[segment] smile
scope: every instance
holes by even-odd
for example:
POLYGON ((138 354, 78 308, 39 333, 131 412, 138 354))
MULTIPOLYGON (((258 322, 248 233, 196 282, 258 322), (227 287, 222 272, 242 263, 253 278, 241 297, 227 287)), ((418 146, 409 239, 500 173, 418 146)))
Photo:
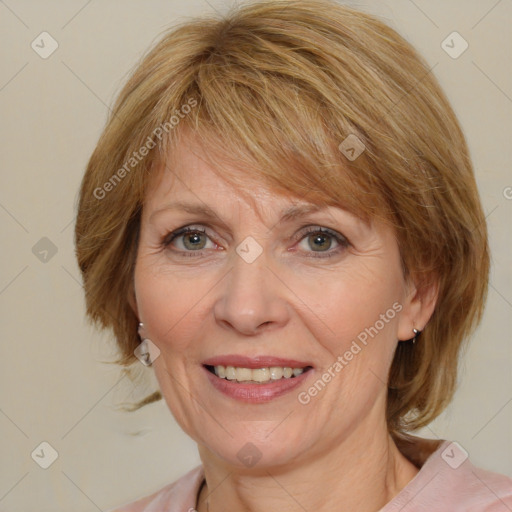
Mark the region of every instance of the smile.
POLYGON ((218 391, 223 395, 241 402, 253 404, 260 404, 265 403, 290 393, 307 380, 314 372, 312 366, 298 367, 281 367, 273 366, 257 368, 249 368, 241 366, 209 365, 204 364, 203 369, 208 380, 214 389, 218 391))
POLYGON ((300 368, 282 367, 276 366, 253 369, 244 367, 240 367, 218 365, 214 366, 206 366, 206 368, 220 378, 241 383, 266 383, 283 379, 289 379, 297 377, 305 371, 308 371, 311 367, 300 368))

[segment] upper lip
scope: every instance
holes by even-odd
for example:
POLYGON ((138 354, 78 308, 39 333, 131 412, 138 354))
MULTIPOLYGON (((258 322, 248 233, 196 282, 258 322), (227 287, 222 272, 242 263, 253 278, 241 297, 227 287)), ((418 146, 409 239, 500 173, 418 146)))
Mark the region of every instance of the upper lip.
POLYGON ((307 362, 284 358, 265 355, 250 357, 233 354, 228 355, 221 355, 213 357, 203 361, 203 364, 207 366, 230 366, 254 369, 270 367, 280 367, 303 368, 313 365, 307 362))

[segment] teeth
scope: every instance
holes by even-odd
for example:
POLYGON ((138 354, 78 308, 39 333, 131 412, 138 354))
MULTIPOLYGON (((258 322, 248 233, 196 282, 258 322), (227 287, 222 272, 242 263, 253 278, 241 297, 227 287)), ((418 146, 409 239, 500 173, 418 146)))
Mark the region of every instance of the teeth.
MULTIPOLYGON (((257 382, 266 382, 270 380, 270 368, 252 369, 254 370, 248 369, 242 369, 238 368, 237 372, 244 372, 244 375, 248 373, 249 377, 245 377, 243 380, 253 380, 257 382)), ((238 381, 242 380, 237 378, 238 381)))
POLYGON ((236 375, 235 368, 231 366, 227 366, 225 369, 225 378, 229 380, 234 380, 236 379, 236 375))
POLYGON ((279 367, 271 367, 270 369, 270 373, 271 379, 276 380, 281 379, 283 376, 284 371, 283 368, 279 367))
POLYGON ((236 368, 235 366, 234 370, 235 378, 238 382, 239 381, 251 380, 252 375, 252 371, 250 369, 246 368, 236 368))
POLYGON ((251 381, 253 382, 264 383, 283 378, 291 378, 292 376, 296 377, 300 375, 304 372, 304 368, 276 367, 253 369, 238 367, 218 365, 214 367, 215 374, 221 378, 225 378, 228 380, 235 380, 239 382, 251 381))

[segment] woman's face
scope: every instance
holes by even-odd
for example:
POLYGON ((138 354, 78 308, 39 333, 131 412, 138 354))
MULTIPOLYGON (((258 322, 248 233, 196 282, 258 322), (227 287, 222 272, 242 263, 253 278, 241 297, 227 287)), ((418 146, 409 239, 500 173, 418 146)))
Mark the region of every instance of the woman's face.
POLYGON ((237 466, 258 464, 272 466, 300 461, 340 444, 356 431, 367 436, 384 427, 388 372, 398 340, 411 338, 417 308, 413 289, 404 282, 397 244, 391 229, 380 224, 368 225, 346 211, 335 207, 307 211, 308 201, 276 194, 260 184, 248 181, 245 191, 235 189, 219 177, 192 146, 182 146, 175 159, 180 164, 171 170, 162 170, 147 195, 143 210, 135 274, 136 312, 144 327, 143 334, 161 350, 153 365, 164 398, 180 426, 212 455, 237 466))

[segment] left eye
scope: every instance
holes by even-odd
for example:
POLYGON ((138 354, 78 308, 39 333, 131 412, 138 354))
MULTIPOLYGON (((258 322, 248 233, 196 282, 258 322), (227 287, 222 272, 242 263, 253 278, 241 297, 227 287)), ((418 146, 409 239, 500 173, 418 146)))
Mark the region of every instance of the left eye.
POLYGON ((314 257, 329 257, 338 253, 349 245, 348 240, 339 233, 323 228, 318 227, 308 228, 307 232, 300 235, 300 245, 305 244, 306 249, 310 248, 315 253, 322 253, 322 256, 311 255, 314 257), (333 241, 338 245, 334 249, 330 251, 333 241))

